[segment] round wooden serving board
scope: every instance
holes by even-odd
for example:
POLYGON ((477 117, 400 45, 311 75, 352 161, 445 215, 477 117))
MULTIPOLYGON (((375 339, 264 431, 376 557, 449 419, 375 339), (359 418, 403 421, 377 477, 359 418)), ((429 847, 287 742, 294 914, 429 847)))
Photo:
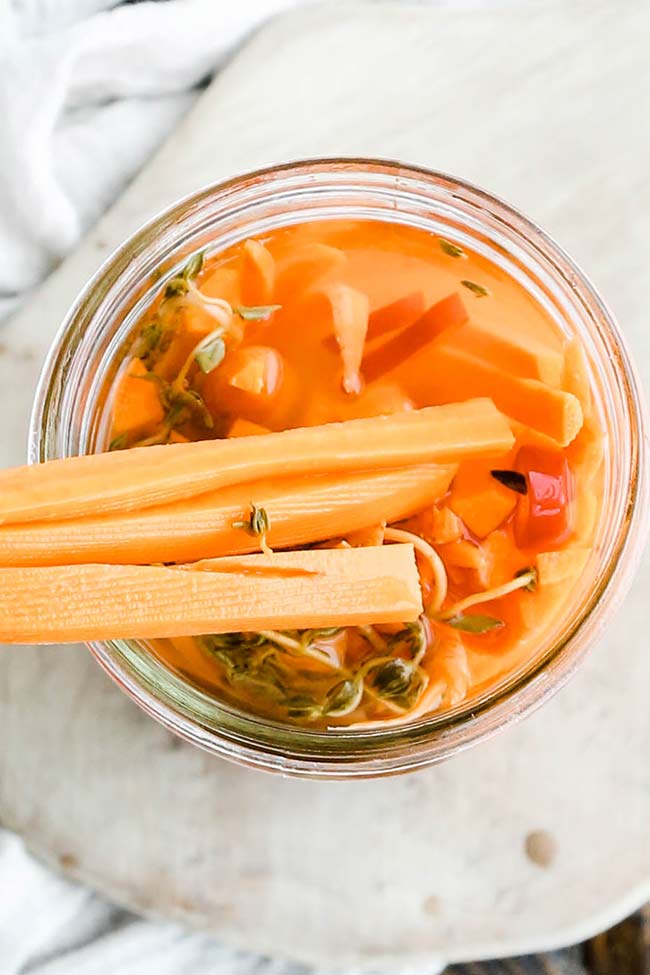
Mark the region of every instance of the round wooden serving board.
MULTIPOLYGON (((184 745, 144 715, 106 677, 83 648, 3 648, 0 654, 0 817, 41 855, 126 905, 211 930, 226 943, 335 967, 377 971, 432 968, 436 961, 520 953, 575 941, 606 926, 650 896, 649 627, 650 562, 647 556, 622 612, 571 684, 540 712, 496 739, 431 771, 390 780, 344 783, 294 781, 239 769, 184 745)), ((383 155, 437 168, 473 180, 520 206, 547 228, 591 274, 618 316, 647 383, 650 376, 649 263, 650 217, 650 149, 648 137, 650 4, 592 1, 539 6, 433 8, 376 3, 310 7, 271 23, 252 40, 203 96, 187 120, 75 255, 65 263, 1 335, 0 384, 3 424, 0 464, 19 463, 25 455, 27 416, 38 367, 56 326, 78 288, 113 246, 153 211, 207 182, 262 164, 309 155, 383 155)))

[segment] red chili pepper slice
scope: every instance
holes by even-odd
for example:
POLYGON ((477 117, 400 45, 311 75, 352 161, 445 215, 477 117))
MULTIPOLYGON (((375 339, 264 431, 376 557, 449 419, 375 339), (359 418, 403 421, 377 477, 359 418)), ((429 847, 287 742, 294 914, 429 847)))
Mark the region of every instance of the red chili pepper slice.
POLYGON ((572 530, 573 475, 563 451, 528 446, 519 450, 515 462, 515 469, 526 477, 527 493, 520 498, 515 518, 515 537, 518 545, 523 548, 557 547, 566 541, 572 530))

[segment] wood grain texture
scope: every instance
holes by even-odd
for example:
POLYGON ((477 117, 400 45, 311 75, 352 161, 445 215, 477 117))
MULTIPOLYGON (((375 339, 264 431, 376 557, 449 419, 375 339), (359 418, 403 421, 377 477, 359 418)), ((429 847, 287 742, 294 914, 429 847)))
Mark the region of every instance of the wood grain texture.
MULTIPOLYGON (((393 972, 409 968, 432 973, 438 961, 520 954, 584 939, 635 908, 650 892, 650 851, 647 840, 650 794, 648 686, 650 663, 645 634, 650 563, 646 557, 624 611, 569 686, 539 713, 485 745, 431 771, 389 781, 332 784, 288 781, 231 767, 174 740, 113 687, 83 649, 25 650, 0 654, 0 816, 43 856, 125 904, 212 930, 227 943, 346 969, 393 972), (552 837, 554 854, 545 865, 530 860, 525 840, 540 830, 552 837)), ((650 103, 649 4, 597 1, 482 9, 410 9, 391 4, 322 6, 283 18, 261 32, 203 97, 187 121, 76 253, 5 330, 0 380, 4 410, 11 403, 12 423, 4 426, 0 461, 13 464, 24 458, 27 415, 39 360, 73 294, 115 244, 156 210, 200 185, 257 165, 312 154, 378 154, 436 167, 483 184, 531 213, 587 268, 620 319, 646 381, 650 380, 650 330, 647 323, 647 243, 650 238, 650 150, 644 116, 650 103)))

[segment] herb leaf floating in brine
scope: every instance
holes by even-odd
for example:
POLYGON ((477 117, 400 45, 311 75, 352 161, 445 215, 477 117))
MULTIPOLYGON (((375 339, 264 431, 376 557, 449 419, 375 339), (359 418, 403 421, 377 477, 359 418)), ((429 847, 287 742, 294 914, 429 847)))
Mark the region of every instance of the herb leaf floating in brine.
POLYGON ((463 249, 457 245, 443 238, 438 238, 438 242, 441 249, 446 255, 455 258, 465 258, 466 255, 463 249))
POLYGON ((489 296, 490 293, 488 289, 477 283, 466 279, 459 281, 461 285, 473 293, 477 297, 489 296))
POLYGON ((278 304, 271 305, 249 306, 233 306, 233 312, 246 321, 265 321, 269 319, 275 311, 279 310, 282 306, 278 304))
POLYGON ((494 469, 490 471, 491 476, 505 487, 521 495, 526 495, 527 491, 527 483, 525 475, 519 472, 507 469, 494 469))
POLYGON ((224 340, 222 336, 222 330, 217 330, 206 337, 194 350, 194 357, 199 367, 204 374, 208 374, 214 370, 223 360, 226 354, 226 348, 224 340))
POLYGON ((204 265, 204 252, 202 251, 193 256, 188 262, 184 268, 181 275, 183 277, 187 280, 195 278, 202 270, 204 265))
POLYGON ((128 445, 128 437, 124 434, 119 434, 112 439, 109 444, 109 451, 116 451, 125 449, 128 445))
POLYGON ((505 624, 502 620, 486 615, 475 614, 471 615, 458 615, 444 621, 454 629, 469 633, 478 635, 503 628, 505 624))

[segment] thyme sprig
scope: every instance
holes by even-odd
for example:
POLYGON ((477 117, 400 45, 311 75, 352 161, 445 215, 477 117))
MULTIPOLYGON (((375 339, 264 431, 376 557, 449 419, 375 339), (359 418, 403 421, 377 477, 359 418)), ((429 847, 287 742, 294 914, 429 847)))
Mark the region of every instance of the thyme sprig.
MULTIPOLYGON (((269 703, 283 708, 288 717, 311 721, 352 714, 362 703, 366 695, 396 714, 404 714, 416 704, 427 685, 429 678, 419 665, 422 636, 427 630, 410 623, 391 639, 394 648, 409 651, 409 659, 387 653, 371 656, 354 670, 343 665, 318 646, 319 642, 329 640, 345 631, 341 628, 332 628, 297 631, 264 631, 254 634, 222 634, 204 638, 202 642, 205 651, 222 664, 226 679, 232 684, 245 680, 253 690, 264 692, 269 703), (300 677, 315 684, 314 692, 295 688, 296 669, 282 663, 283 653, 298 659, 304 657, 318 661, 325 669, 325 675, 305 670, 300 677)), ((383 648, 390 649, 387 640, 383 648)))
POLYGON ((267 534, 270 528, 270 520, 266 509, 251 502, 250 505, 250 515, 248 520, 238 520, 232 523, 233 528, 243 530, 259 539, 260 547, 265 554, 273 553, 267 543, 267 534))
POLYGON ((495 617, 480 615, 466 615, 465 611, 476 605, 501 598, 519 589, 525 589, 532 592, 537 588, 537 571, 535 567, 528 567, 517 572, 512 580, 502 585, 470 595, 448 607, 437 615, 436 619, 458 630, 475 634, 480 634, 501 628, 505 625, 503 621, 495 617))

